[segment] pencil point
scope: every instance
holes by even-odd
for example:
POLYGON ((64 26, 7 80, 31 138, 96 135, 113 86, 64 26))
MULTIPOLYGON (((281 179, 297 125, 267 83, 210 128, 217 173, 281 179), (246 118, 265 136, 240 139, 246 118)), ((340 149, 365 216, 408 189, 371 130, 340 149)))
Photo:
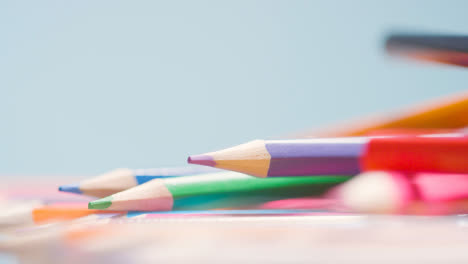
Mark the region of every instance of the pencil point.
POLYGON ((89 201, 88 208, 89 209, 105 209, 109 208, 112 204, 112 196, 109 196, 104 198, 90 202, 89 201))
POLYGON ((75 184, 71 184, 69 185, 65 185, 59 186, 59 191, 64 192, 66 192, 78 194, 82 194, 82 192, 79 187, 79 185, 75 184))
POLYGON ((188 157, 188 163, 193 164, 195 164, 209 166, 215 167, 216 163, 212 157, 208 155, 194 155, 188 157))

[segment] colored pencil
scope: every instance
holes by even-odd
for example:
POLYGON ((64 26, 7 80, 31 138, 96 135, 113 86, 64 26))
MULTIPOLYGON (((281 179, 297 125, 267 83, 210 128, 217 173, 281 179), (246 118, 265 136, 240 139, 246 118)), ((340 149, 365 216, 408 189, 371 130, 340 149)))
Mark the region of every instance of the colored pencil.
POLYGON ((135 217, 138 218, 151 218, 155 219, 160 218, 179 217, 183 218, 192 217, 198 217, 221 216, 254 216, 275 215, 282 216, 303 215, 309 215, 326 212, 322 210, 313 210, 291 209, 242 209, 240 210, 194 210, 178 211, 162 212, 158 211, 154 212, 130 212, 126 214, 126 217, 131 218, 135 217))
POLYGON ((331 191, 329 196, 335 198, 343 209, 349 210, 353 212, 370 213, 418 214, 447 214, 468 213, 468 174, 436 174, 420 173, 413 175, 408 175, 396 172, 376 171, 361 174, 344 184, 331 191))
POLYGON ((31 200, 29 201, 3 201, 0 205, 0 229, 10 228, 19 225, 27 225, 33 223, 31 219, 31 212, 36 208, 43 206, 43 202, 35 200, 31 200))
POLYGON ((468 36, 432 35, 399 34, 394 34, 389 36, 386 42, 386 50, 393 55, 399 55, 420 60, 429 61, 468 67, 468 36))
POLYGON ((88 209, 86 204, 57 204, 55 205, 51 205, 35 208, 32 212, 32 221, 36 224, 40 224, 52 222, 63 221, 71 220, 87 216, 97 214, 109 214, 118 215, 124 213, 120 211, 96 210, 88 209))
POLYGON ((311 130, 294 135, 290 138, 330 137, 363 136, 367 135, 373 131, 383 129, 458 129, 468 126, 468 92, 463 92, 418 104, 402 110, 397 110, 385 115, 376 115, 365 118, 361 117, 358 119, 335 125, 328 126, 322 129, 311 130))
POLYGON ((90 202, 88 208, 94 209, 149 211, 166 211, 184 208, 193 205, 206 209, 206 207, 217 208, 233 207, 232 205, 259 203, 287 197, 298 197, 322 193, 331 187, 348 179, 346 176, 300 177, 289 177, 270 179, 265 180, 234 172, 222 172, 195 176, 164 179, 156 179, 141 185, 105 198, 90 202))
POLYGON ((443 64, 453 65, 465 67, 468 67, 468 53, 457 52, 453 51, 443 51, 427 49, 419 50, 409 50, 399 49, 401 50, 390 49, 389 52, 390 54, 395 55, 402 56, 424 62, 435 62, 443 64))
POLYGON ((9 203, 8 207, 4 206, 0 206, 0 227, 27 226, 27 225, 70 220, 94 214, 118 214, 123 212, 95 210, 87 209, 87 203, 60 203, 45 205, 39 202, 30 201, 32 202, 17 202, 9 203))
POLYGON ((458 133, 462 134, 466 134, 466 132, 465 128, 461 129, 403 129, 399 128, 401 129, 380 129, 374 130, 366 134, 370 137, 385 136, 421 136, 435 134, 441 135, 442 134, 446 134, 448 135, 458 133))
POLYGON ((331 138, 327 138, 296 140, 272 140, 268 141, 258 140, 223 150, 200 155, 195 155, 188 158, 189 163, 209 166, 236 171, 260 177, 315 175, 354 175, 366 170, 391 170, 413 172, 468 173, 468 137, 455 134, 454 135, 369 137, 331 138))
POLYGON ((386 41, 386 46, 391 48, 395 47, 396 48, 419 49, 429 49, 445 51, 454 51, 459 52, 468 53, 468 36, 458 35, 446 35, 424 34, 410 34, 396 33, 389 36, 386 41))
POLYGON ((125 217, 134 217, 144 215, 152 215, 156 218, 160 216, 163 217, 179 216, 180 215, 186 217, 194 216, 213 215, 267 215, 276 214, 280 215, 285 214, 313 212, 324 212, 330 209, 336 204, 335 200, 327 198, 320 198, 308 197, 306 198, 294 198, 277 200, 271 201, 257 205, 248 207, 245 209, 232 209, 198 210, 188 210, 166 211, 132 211, 127 213, 125 217))
POLYGON ((81 183, 77 184, 64 185, 59 187, 59 191, 87 195, 100 198, 105 197, 130 188, 154 179, 192 175, 220 171, 215 169, 196 166, 189 166, 185 167, 165 168, 143 169, 138 169, 134 170, 126 169, 116 169, 98 176, 94 178, 83 181, 81 183))
POLYGON ((263 204, 258 208, 263 209, 271 209, 269 210, 278 209, 295 209, 324 210, 329 209, 334 206, 336 202, 334 199, 326 198, 306 197, 306 198, 303 197, 299 198, 294 198, 272 201, 263 204))

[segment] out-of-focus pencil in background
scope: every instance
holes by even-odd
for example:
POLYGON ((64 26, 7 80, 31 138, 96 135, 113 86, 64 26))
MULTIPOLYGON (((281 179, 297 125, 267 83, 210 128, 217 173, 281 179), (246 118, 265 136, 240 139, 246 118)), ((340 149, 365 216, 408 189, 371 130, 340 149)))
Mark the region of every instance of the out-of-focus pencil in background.
POLYGON ((97 197, 105 197, 144 183, 153 179, 174 177, 199 174, 203 173, 216 172, 217 170, 209 167, 191 166, 186 167, 172 168, 139 169, 135 170, 126 169, 122 168, 113 170, 104 174, 97 176, 94 178, 88 179, 76 184, 63 185, 59 187, 59 191, 87 195, 97 197))

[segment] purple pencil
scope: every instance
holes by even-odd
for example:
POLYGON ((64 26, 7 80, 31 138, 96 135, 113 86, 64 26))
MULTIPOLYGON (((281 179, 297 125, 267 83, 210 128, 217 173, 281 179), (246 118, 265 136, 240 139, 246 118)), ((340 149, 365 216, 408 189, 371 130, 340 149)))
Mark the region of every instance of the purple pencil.
POLYGON ((270 141, 257 140, 234 147, 219 151, 200 155, 190 156, 188 160, 189 163, 209 166, 242 172, 259 177, 316 175, 327 175, 331 174, 348 175, 357 175, 360 171, 360 158, 368 141, 368 138, 354 137, 356 138, 315 139, 293 140, 268 140, 270 141))
POLYGON ((373 170, 394 170, 410 172, 468 173, 468 166, 466 162, 468 158, 468 142, 467 137, 457 133, 433 134, 413 136, 389 136, 305 139, 297 140, 258 140, 223 150, 189 157, 189 163, 209 166, 236 171, 259 177, 270 177, 316 175, 356 175, 362 171, 373 170))

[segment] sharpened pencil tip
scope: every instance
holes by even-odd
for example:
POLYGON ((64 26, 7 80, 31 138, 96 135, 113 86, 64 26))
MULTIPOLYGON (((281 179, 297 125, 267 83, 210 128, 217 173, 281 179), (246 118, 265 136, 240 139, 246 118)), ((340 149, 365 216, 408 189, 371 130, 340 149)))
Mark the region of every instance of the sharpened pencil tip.
POLYGON ((64 192, 66 192, 78 194, 82 194, 82 192, 79 187, 79 185, 75 184, 71 184, 69 185, 65 185, 59 186, 59 191, 64 192))
POLYGON ((97 200, 93 201, 88 203, 88 209, 105 209, 109 208, 112 204, 112 196, 110 196, 97 200))
POLYGON ((212 157, 207 155, 194 155, 188 157, 188 163, 193 164, 195 164, 209 166, 215 167, 216 163, 212 157))

